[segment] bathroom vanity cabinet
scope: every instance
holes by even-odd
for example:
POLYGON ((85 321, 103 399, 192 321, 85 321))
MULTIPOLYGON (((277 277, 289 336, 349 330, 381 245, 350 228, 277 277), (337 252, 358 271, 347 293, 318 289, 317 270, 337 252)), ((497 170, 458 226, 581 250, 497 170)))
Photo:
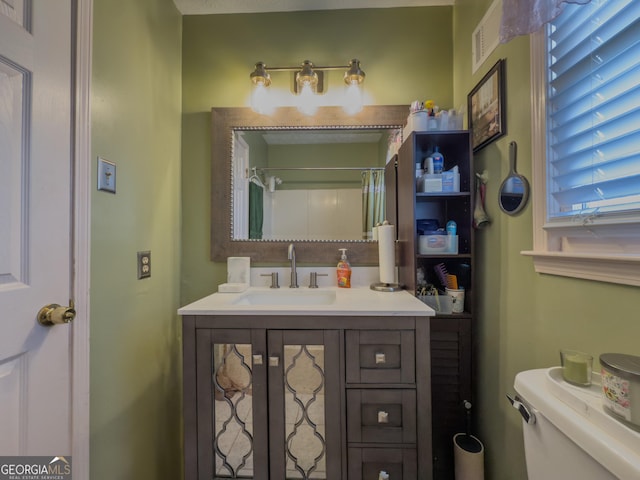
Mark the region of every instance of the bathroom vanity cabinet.
POLYGON ((463 404, 464 399, 473 402, 472 389, 474 298, 473 278, 474 264, 474 235, 473 220, 475 176, 469 131, 430 131, 411 133, 400 148, 397 161, 397 216, 399 251, 399 282, 416 295, 420 294, 421 282, 433 285, 444 292, 444 286, 434 268, 443 264, 448 273, 456 275, 459 285, 465 288, 464 311, 459 313, 436 312, 436 317, 431 319, 431 379, 433 427, 433 449, 434 479, 454 479, 452 437, 456 433, 465 431, 466 414, 463 404), (459 191, 436 191, 424 192, 416 186, 415 165, 422 162, 437 146, 443 154, 445 172, 457 165, 459 172, 459 191), (442 229, 450 219, 457 223, 457 249, 453 251, 426 250, 420 247, 420 232, 427 225, 433 225, 435 219, 442 229))
POLYGON ((265 480, 299 479, 362 480, 376 479, 382 469, 394 480, 432 479, 430 385, 429 318, 425 316, 190 315, 183 317, 184 391, 184 437, 185 479, 251 478, 265 480))

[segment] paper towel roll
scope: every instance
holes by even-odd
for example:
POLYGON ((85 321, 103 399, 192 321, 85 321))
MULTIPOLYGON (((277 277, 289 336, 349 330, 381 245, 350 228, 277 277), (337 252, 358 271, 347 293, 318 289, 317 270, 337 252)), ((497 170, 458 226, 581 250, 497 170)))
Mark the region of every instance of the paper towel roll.
POLYGON ((395 229, 394 225, 384 224, 377 227, 378 231, 379 260, 380 282, 386 284, 391 284, 395 283, 395 229))

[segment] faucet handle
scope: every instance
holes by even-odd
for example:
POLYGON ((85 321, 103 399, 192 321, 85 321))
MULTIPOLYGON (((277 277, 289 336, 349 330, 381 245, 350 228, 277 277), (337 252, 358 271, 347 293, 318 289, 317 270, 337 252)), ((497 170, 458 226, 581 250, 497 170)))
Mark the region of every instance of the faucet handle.
POLYGON ((273 271, 275 272, 273 272, 269 274, 260 274, 260 276, 270 276, 271 278, 271 284, 270 288, 274 289, 281 288, 279 287, 278 276, 278 272, 273 271))
POLYGON ((320 274, 316 272, 311 272, 310 275, 310 281, 309 288, 318 288, 317 279, 318 276, 328 276, 328 274, 320 274))

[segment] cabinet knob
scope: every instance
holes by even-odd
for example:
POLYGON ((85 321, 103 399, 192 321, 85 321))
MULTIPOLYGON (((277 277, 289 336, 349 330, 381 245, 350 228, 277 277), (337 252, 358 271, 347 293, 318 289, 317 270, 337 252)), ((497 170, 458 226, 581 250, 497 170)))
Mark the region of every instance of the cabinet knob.
POLYGON ((378 364, 385 364, 386 362, 386 355, 383 353, 376 353, 375 356, 375 363, 378 364))
POLYGON ((384 424, 389 423, 389 416, 388 412, 382 411, 378 411, 377 416, 379 425, 380 424, 384 424))
POLYGON ((270 356, 269 359, 269 366, 274 367, 280 366, 279 365, 279 357, 277 356, 270 356))
POLYGON ((260 354, 255 354, 253 355, 252 356, 252 361, 253 365, 263 365, 263 356, 260 354))

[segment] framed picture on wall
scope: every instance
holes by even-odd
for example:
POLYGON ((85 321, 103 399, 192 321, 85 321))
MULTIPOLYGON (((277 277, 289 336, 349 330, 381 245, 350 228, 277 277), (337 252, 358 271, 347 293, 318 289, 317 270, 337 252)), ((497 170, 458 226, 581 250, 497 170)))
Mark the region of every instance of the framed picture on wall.
POLYGON ((500 59, 479 82, 468 95, 468 112, 469 130, 471 131, 473 151, 476 152, 506 133, 505 100, 505 59, 500 59))

